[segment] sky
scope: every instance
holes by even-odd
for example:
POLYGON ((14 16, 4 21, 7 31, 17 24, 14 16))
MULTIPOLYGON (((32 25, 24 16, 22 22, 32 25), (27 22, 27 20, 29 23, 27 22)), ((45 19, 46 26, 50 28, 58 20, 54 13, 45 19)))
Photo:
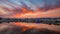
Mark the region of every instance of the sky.
POLYGON ((11 7, 11 5, 9 5, 9 4, 14 4, 12 6, 16 7, 16 6, 19 6, 22 7, 22 6, 28 7, 32 9, 35 9, 36 7, 39 7, 39 8, 47 8, 48 7, 48 8, 56 7, 57 6, 57 7, 60 6, 60 0, 0 0, 0 5, 7 6, 7 7, 11 7), (8 4, 8 3, 10 3, 8 4))
MULTIPOLYGON (((16 12, 19 18, 20 13, 24 13, 24 12, 26 13, 26 12, 30 12, 31 10, 32 12, 39 12, 40 11, 40 12, 43 12, 44 11, 46 12, 50 10, 47 10, 48 9, 54 8, 54 9, 60 7, 60 0, 0 0, 0 15, 4 14, 3 15, 13 15, 13 14, 16 15, 16 12), (46 9, 47 11, 44 10, 40 10, 40 9, 46 9)), ((51 10, 52 12, 54 12, 51 10)), ((31 13, 30 15, 32 15, 31 13)), ((45 13, 44 13, 45 16, 45 13)), ((60 12, 58 11, 58 12, 60 12)), ((59 10, 59 9, 58 9, 59 10)), ((34 13, 33 13, 34 14, 34 13)), ((29 14, 28 14, 29 15, 29 14)))

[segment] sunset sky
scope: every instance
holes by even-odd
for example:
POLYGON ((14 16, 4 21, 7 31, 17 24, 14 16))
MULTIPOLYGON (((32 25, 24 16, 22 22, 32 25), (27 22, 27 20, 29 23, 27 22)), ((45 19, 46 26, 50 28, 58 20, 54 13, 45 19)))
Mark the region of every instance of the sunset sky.
POLYGON ((18 17, 27 16, 31 16, 29 17, 35 16, 35 18, 38 14, 40 17, 44 16, 48 17, 46 16, 50 17, 50 16, 56 17, 58 15, 59 17, 60 13, 59 15, 60 11, 60 0, 0 0, 0 16, 4 15, 4 16, 8 15, 9 17, 11 14, 11 17, 14 13, 14 17, 17 16, 18 17), (23 13, 22 16, 21 15, 21 13, 23 13), (26 14, 24 14, 25 12, 26 14), (28 12, 29 13, 27 13, 27 12, 28 12), (33 12, 33 13, 32 14, 32 12, 33 12), (34 12, 35 12, 35 13, 34 14, 34 12), (41 13, 42 12, 44 13, 41 13), (46 14, 46 12, 47 12, 47 13, 46 14), (51 15, 51 14, 52 14, 53 15, 51 15))
POLYGON ((22 7, 25 6, 25 7, 28 7, 31 8, 33 10, 36 9, 36 7, 39 7, 39 8, 52 8, 52 7, 57 7, 60 6, 60 0, 0 0, 0 6, 11 7, 15 6, 16 7, 16 6, 22 7), (10 5, 10 4, 12 4, 10 5), (12 6, 11 6, 12 5, 12 6))

